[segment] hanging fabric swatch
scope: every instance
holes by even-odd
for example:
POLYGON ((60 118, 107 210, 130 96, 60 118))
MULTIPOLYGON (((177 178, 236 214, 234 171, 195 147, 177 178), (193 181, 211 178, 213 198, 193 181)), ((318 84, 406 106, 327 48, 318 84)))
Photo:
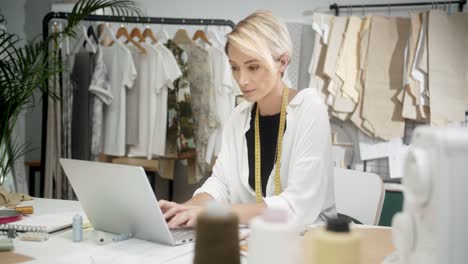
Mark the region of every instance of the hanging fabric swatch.
POLYGON ((365 90, 363 98, 362 113, 364 120, 364 125, 377 137, 387 140, 404 135, 404 120, 401 115, 402 107, 401 103, 395 98, 402 88, 403 84, 403 75, 404 53, 405 47, 408 40, 410 23, 409 19, 399 18, 373 17, 371 24, 366 77, 365 90))
POLYGON ((465 114, 468 104, 468 54, 467 50, 468 44, 468 15, 465 13, 458 13, 448 16, 445 12, 438 10, 432 10, 429 15, 429 30, 428 34, 429 74, 430 108, 431 113, 430 117, 431 125, 438 126, 443 126, 455 122, 463 122, 465 119, 465 114))
POLYGON ((359 95, 359 100, 357 106, 349 119, 364 133, 368 136, 373 136, 373 133, 365 128, 363 125, 362 108, 362 104, 364 100, 364 91, 365 87, 364 86, 366 78, 367 61, 369 40, 370 38, 370 31, 371 17, 366 17, 362 24, 361 29, 359 35, 359 69, 356 82, 355 88, 359 95))

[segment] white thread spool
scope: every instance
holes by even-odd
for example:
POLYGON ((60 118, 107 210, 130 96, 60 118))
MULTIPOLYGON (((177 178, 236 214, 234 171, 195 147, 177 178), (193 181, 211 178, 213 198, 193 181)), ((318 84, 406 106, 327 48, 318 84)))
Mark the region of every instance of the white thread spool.
POLYGON ((72 228, 72 237, 73 237, 72 241, 75 242, 81 242, 83 239, 83 223, 81 215, 78 215, 78 214, 73 217, 72 228))
POLYGON ((93 235, 95 243, 99 245, 103 245, 109 243, 110 241, 107 237, 105 233, 100 231, 94 230, 94 234, 93 235))
POLYGON ((288 264, 297 263, 297 256, 294 249, 298 247, 297 239, 294 236, 295 226, 292 222, 287 220, 287 214, 285 211, 272 209, 267 209, 263 215, 263 216, 254 218, 250 223, 251 230, 249 243, 248 244, 248 264, 262 264, 266 263, 271 264, 288 264))

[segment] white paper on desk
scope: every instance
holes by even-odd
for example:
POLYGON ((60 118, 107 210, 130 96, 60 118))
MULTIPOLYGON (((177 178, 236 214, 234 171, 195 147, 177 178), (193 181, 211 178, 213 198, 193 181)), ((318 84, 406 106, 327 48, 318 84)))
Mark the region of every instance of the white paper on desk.
POLYGON ((389 170, 390 178, 399 178, 403 177, 403 167, 405 158, 408 151, 409 146, 403 144, 401 138, 395 138, 397 139, 392 139, 389 143, 389 170))
POLYGON ((59 263, 84 264, 128 264, 141 263, 162 264, 181 256, 191 253, 194 248, 194 242, 179 246, 168 246, 138 239, 130 239, 130 240, 113 243, 101 246, 97 246, 92 250, 78 254, 70 255, 59 258, 59 263))
POLYGON ((358 132, 359 148, 361 159, 362 160, 370 160, 387 157, 389 156, 389 143, 381 140, 379 139, 375 139, 368 136, 360 131, 358 132))

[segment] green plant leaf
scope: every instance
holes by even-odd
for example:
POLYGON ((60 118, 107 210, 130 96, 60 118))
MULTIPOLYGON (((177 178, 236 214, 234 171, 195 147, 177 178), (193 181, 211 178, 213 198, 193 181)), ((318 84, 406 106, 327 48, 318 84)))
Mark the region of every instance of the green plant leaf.
MULTIPOLYGON (((68 17, 67 25, 62 32, 53 33, 44 40, 37 39, 20 47, 19 37, 0 29, 0 185, 3 181, 3 176, 12 170, 15 161, 27 151, 26 145, 22 145, 12 138, 15 124, 20 114, 34 102, 34 91, 41 89, 44 95, 54 100, 60 100, 60 93, 50 89, 46 81, 57 77, 59 73, 64 73, 65 68, 61 59, 57 54, 48 54, 51 45, 57 45, 66 37, 76 36, 76 26, 84 19, 98 10, 109 9, 113 15, 124 16, 141 16, 142 9, 133 1, 127 0, 80 0, 74 6, 71 13, 68 17)), ((6 20, 0 13, 0 24, 6 20)))

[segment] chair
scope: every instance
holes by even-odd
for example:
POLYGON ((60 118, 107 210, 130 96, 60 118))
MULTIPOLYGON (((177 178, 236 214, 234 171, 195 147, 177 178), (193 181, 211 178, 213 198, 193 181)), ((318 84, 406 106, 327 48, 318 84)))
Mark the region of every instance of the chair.
POLYGON ((334 168, 334 181, 335 197, 337 212, 355 219, 364 224, 371 225, 378 225, 385 194, 383 182, 379 176, 373 173, 364 172, 339 168, 334 168))

